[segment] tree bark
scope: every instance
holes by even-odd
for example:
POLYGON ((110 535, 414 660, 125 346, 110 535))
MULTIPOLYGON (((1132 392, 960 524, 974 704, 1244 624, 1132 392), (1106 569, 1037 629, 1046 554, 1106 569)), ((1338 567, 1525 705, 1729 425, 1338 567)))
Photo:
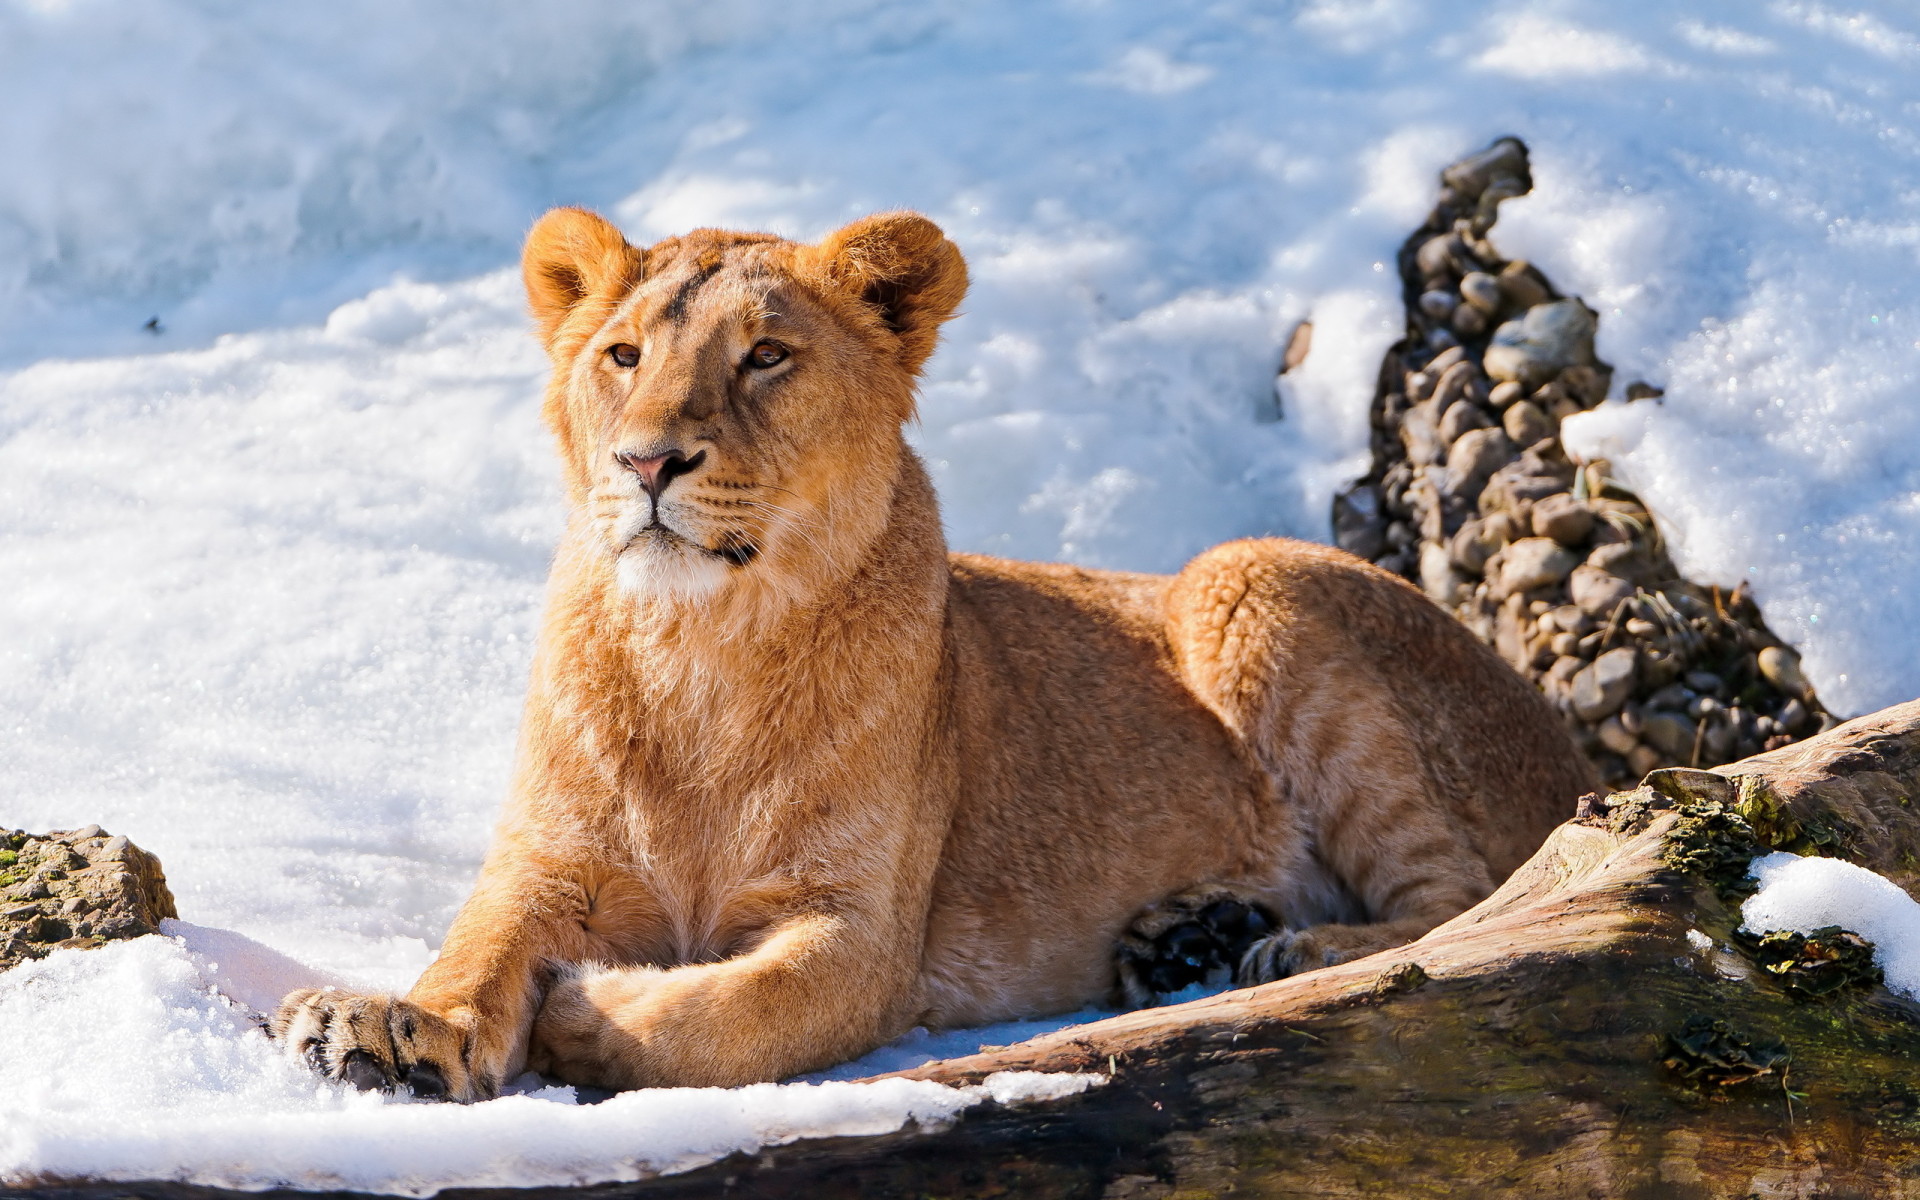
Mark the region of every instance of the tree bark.
MULTIPOLYGON (((1912 894, 1920 885, 1920 701, 1854 721, 1811 740, 1711 771, 1660 771, 1635 791, 1591 799, 1491 898, 1407 947, 1257 988, 1122 1016, 900 1074, 958 1085, 1004 1070, 1098 1072, 1109 1082, 1067 1100, 1013 1107, 983 1104, 943 1129, 794 1143, 648 1182, 545 1191, 613 1197, 974 1196, 1149 1198, 1233 1195, 1284 1197, 1574 1197, 1920 1196, 1920 1005, 1886 991, 1868 971, 1836 976, 1811 952, 1809 972, 1763 970, 1758 946, 1736 935, 1745 861, 1773 847, 1842 857, 1885 874, 1912 894)), ((216 1189, 126 1184, 42 1191, 43 1195, 201 1197, 216 1189)), ((492 1191, 443 1192, 478 1200, 492 1191)))

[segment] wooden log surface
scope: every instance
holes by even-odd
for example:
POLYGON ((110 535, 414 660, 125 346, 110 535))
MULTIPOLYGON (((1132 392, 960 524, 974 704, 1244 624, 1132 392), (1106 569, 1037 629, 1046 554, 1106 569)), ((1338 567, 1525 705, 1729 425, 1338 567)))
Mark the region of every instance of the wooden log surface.
MULTIPOLYGON (((448 1199, 543 1192, 612 1197, 1354 1197, 1920 1197, 1920 1006, 1869 980, 1803 999, 1757 962, 1751 940, 1738 938, 1739 877, 1751 855, 1778 848, 1847 858, 1920 892, 1920 701, 1847 723, 1818 738, 1708 772, 1658 771, 1639 789, 1589 804, 1489 899, 1409 946, 1277 983, 1059 1031, 1022 1044, 899 1073, 914 1078, 966 1084, 1002 1070, 1099 1072, 1108 1082, 1067 1100, 1012 1107, 984 1103, 945 1128, 794 1143, 651 1181, 567 1189, 446 1191, 448 1199)), ((220 1190, 168 1183, 37 1188, 46 1197, 212 1197, 220 1190)))

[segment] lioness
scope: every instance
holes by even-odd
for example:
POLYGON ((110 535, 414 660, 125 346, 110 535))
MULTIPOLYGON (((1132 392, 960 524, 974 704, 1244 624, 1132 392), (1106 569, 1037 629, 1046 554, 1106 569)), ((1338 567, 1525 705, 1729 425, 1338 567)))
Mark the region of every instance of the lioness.
POLYGON ((433 963, 405 999, 309 990, 287 996, 272 1028, 331 1077, 465 1100, 487 1097, 527 1065, 570 1082, 616 1088, 768 1081, 856 1056, 906 1031, 1071 1010, 1123 988, 1137 1001, 1154 991, 1156 936, 1197 928, 1226 941, 1250 984, 1411 940, 1480 899, 1534 849, 1593 779, 1548 706, 1484 646, 1402 581, 1334 549, 1278 539, 1216 546, 1171 578, 948 554, 926 470, 903 438, 920 370, 967 288, 963 256, 932 222, 908 212, 864 218, 813 244, 705 229, 638 250, 598 215, 560 208, 537 222, 523 256, 532 313, 555 365, 543 412, 560 446, 570 507, 534 665, 512 794, 477 884, 433 963))

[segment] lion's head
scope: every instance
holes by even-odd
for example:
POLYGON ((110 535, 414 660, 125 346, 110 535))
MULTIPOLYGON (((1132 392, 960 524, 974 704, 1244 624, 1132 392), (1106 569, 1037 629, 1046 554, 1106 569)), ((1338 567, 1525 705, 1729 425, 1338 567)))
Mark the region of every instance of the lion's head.
POLYGON ((641 250, 601 217, 578 209, 556 209, 535 224, 522 263, 533 316, 554 364, 544 414, 560 445, 577 520, 628 591, 664 600, 701 597, 746 579, 804 581, 848 570, 884 525, 903 449, 901 426, 913 413, 915 379, 967 288, 962 255, 932 222, 909 212, 858 220, 812 246, 764 235, 701 230, 641 250))

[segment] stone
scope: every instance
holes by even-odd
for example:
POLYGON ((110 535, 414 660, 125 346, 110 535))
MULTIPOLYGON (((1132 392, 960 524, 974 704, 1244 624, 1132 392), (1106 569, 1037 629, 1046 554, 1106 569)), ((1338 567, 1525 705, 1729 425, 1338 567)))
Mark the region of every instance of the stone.
POLYGON ((1503 593, 1511 595, 1555 585, 1564 580, 1580 563, 1579 557, 1548 538, 1532 537, 1522 539, 1505 548, 1498 585, 1503 593))
POLYGON ((1386 549, 1386 526, 1378 490, 1368 484, 1356 484, 1335 496, 1333 507, 1333 528, 1335 545, 1370 562, 1375 559, 1386 549))
POLYGON ((1629 767, 1634 776, 1642 778, 1665 765, 1660 753, 1651 746, 1643 744, 1636 746, 1627 756, 1629 767))
POLYGON ((1447 233, 1428 239, 1416 252, 1416 268, 1423 279, 1439 279, 1457 273, 1456 252, 1464 253, 1464 246, 1457 234, 1447 233))
POLYGON ((39 836, 16 830, 0 830, 0 893, 11 892, 12 905, 0 914, 0 971, 58 948, 87 948, 112 940, 157 932, 160 920, 178 916, 158 860, 123 837, 106 837, 97 825, 82 830, 39 836))
POLYGON ((1450 319, 1458 303, 1458 299, 1452 292, 1436 289, 1422 293, 1418 301, 1421 311, 1434 321, 1445 322, 1450 319))
MULTIPOLYGON (((1518 400, 1510 403, 1505 409, 1502 420, 1504 430, 1515 444, 1524 447, 1533 445, 1557 433, 1557 425, 1536 405, 1526 400, 1518 400)), ((1519 385, 1508 381, 1499 385, 1494 391, 1510 387, 1518 394, 1519 385)))
POLYGON ((1423 370, 1408 373, 1405 382, 1405 393, 1409 400, 1416 402, 1425 400, 1431 396, 1437 379, 1436 375, 1423 370))
POLYGON ((1625 390, 1625 398, 1630 402, 1651 399, 1657 399, 1665 395, 1664 389, 1643 381, 1635 381, 1628 384, 1625 390))
POLYGON ((1499 273, 1498 282, 1508 303, 1515 309, 1525 310, 1548 302, 1551 298, 1550 290, 1526 260, 1515 260, 1508 263, 1499 273))
POLYGON ((1454 564, 1467 573, 1476 576, 1484 573, 1488 560, 1511 540, 1506 534, 1505 524, 1484 519, 1470 519, 1461 526, 1449 543, 1449 552, 1454 564))
POLYGON ((1798 655, 1788 648, 1770 645, 1759 652, 1757 663, 1760 674, 1782 692, 1791 697, 1803 699, 1809 695, 1810 689, 1801 668, 1798 655))
POLYGON ((1590 408, 1604 401, 1610 381, 1610 374, 1590 363, 1571 366, 1562 371, 1556 382, 1568 396, 1579 403, 1582 408, 1590 408))
POLYGON ((1687 688, 1703 695, 1716 695, 1723 689, 1723 682, 1717 674, 1703 670, 1691 670, 1684 673, 1682 681, 1687 688))
POLYGON ((1467 304, 1485 316, 1491 317, 1498 311, 1504 298, 1498 279, 1487 272, 1475 271, 1466 274, 1460 282, 1460 296, 1467 304))
POLYGON ((1504 323, 1495 330, 1492 341, 1482 358, 1486 374, 1497 380, 1540 385, 1570 366, 1589 364, 1593 356, 1593 338, 1596 327, 1595 315, 1577 298, 1535 305, 1518 318, 1504 323))
POLYGON ((1690 719, 1678 713, 1659 711, 1644 714, 1642 740, 1656 749, 1666 762, 1690 765, 1697 728, 1690 719))
POLYGON ((1568 578, 1569 596, 1573 603, 1599 620, 1609 619, 1619 604, 1633 597, 1638 589, 1631 582, 1588 564, 1582 564, 1572 570, 1568 578))
POLYGON ((1592 615, 1576 605, 1569 604, 1554 608, 1549 614, 1556 628, 1577 635, 1582 636, 1593 631, 1597 624, 1592 615))
POLYGON ((1489 319, 1485 313, 1468 304, 1461 304, 1453 311, 1450 322, 1451 329, 1462 338, 1476 338, 1484 334, 1488 326, 1489 319))
POLYGON ((1611 716, 1618 711, 1632 692, 1637 672, 1637 652, 1629 647, 1620 647, 1604 653, 1577 674, 1572 682, 1571 701, 1575 714, 1583 721, 1592 723, 1611 716))
POLYGON ((1598 739, 1607 749, 1624 757, 1628 755, 1639 745, 1638 738, 1626 728, 1618 715, 1608 717, 1597 726, 1595 731, 1598 739))
POLYGON ((1512 460, 1515 450, 1503 431, 1487 428, 1477 428, 1464 433, 1454 442, 1448 454, 1446 491, 1469 502, 1475 501, 1490 475, 1512 460))
POLYGON ((1782 706, 1774 720, 1784 731, 1791 732, 1797 730, 1807 722, 1809 711, 1799 698, 1790 700, 1782 706))
POLYGON ((1494 424, 1492 417, 1475 404, 1462 402, 1447 407, 1441 416, 1438 427, 1438 437, 1450 446, 1469 430, 1489 428, 1494 424))
POLYGON ((1423 369, 1437 381, 1456 365, 1466 360, 1465 351, 1456 346, 1436 354, 1436 355, 1423 369))
POLYGON ((1489 393, 1489 403, 1497 410, 1503 410, 1509 406, 1525 398, 1525 388, 1516 381, 1505 381, 1494 386, 1489 393))
POLYGON ((1479 198, 1494 179, 1500 176, 1523 176, 1528 170, 1527 150, 1517 138, 1502 137, 1485 150, 1461 160, 1444 169, 1441 176, 1441 182, 1464 198, 1479 198))
POLYGON ((1595 520, 1592 509, 1568 493, 1559 493, 1541 499, 1533 505, 1531 512, 1532 531, 1537 535, 1551 538, 1563 546, 1574 547, 1583 544, 1591 534, 1595 520))
POLYGON ((1472 362, 1457 361, 1447 367, 1439 377, 1433 392, 1433 401, 1439 410, 1444 411, 1461 399, 1476 400, 1480 394, 1480 372, 1472 362))
POLYGON ((1444 460, 1450 444, 1440 439, 1438 431, 1438 408, 1432 399, 1411 406, 1403 416, 1400 429, 1401 441, 1409 462, 1416 467, 1436 464, 1444 460))
POLYGON ((1442 327, 1435 327, 1428 335, 1426 340, 1428 347, 1436 351, 1443 351, 1460 347, 1457 336, 1449 329, 1442 327))
POLYGON ((1618 576, 1643 587, 1649 587, 1658 582, 1661 572, 1656 564, 1639 545, 1631 542, 1622 542, 1597 546, 1587 557, 1588 564, 1608 573, 1618 576))
POLYGON ((1467 577, 1454 566, 1445 547, 1436 542, 1426 542, 1420 547, 1419 574, 1422 588, 1431 599, 1445 607, 1455 603, 1458 591, 1468 583, 1467 577))

